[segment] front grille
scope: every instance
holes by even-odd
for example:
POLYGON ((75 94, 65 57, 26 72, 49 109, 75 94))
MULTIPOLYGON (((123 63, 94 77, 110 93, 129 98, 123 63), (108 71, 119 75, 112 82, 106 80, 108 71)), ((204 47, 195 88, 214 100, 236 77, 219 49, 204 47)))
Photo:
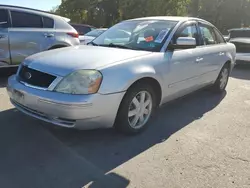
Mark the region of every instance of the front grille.
POLYGON ((29 84, 33 86, 45 88, 48 88, 52 82, 56 79, 56 76, 55 76, 45 73, 32 69, 26 66, 22 66, 19 72, 18 76, 19 80, 25 83, 29 84))
POLYGON ((237 42, 233 42, 233 43, 236 47, 236 52, 239 53, 250 53, 250 44, 237 42))

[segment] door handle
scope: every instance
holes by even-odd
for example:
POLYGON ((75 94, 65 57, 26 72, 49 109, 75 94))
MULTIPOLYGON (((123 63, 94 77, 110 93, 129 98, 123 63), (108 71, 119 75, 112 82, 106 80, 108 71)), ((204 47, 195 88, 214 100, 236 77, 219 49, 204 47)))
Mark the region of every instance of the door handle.
POLYGON ((222 56, 226 54, 224 52, 220 52, 219 55, 222 56))
POLYGON ((204 58, 197 58, 196 61, 196 63, 198 63, 204 60, 202 59, 204 58))
POLYGON ((45 38, 49 38, 54 37, 54 34, 50 33, 45 33, 44 36, 45 38))

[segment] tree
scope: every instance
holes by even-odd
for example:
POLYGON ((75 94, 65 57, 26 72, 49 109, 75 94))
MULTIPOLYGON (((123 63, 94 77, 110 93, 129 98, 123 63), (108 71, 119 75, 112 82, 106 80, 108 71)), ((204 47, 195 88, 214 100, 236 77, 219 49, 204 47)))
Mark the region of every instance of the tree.
POLYGON ((82 23, 86 23, 91 24, 97 26, 104 26, 108 27, 112 25, 121 20, 132 18, 147 16, 166 15, 186 15, 186 8, 189 0, 153 0, 63 0, 61 5, 54 12, 65 17, 69 17, 73 22, 82 23))
POLYGON ((228 29, 237 27, 241 27, 242 24, 249 25, 250 21, 250 14, 249 12, 250 4, 249 0, 196 0, 192 0, 190 3, 189 7, 189 11, 190 15, 197 16, 204 19, 209 21, 219 28, 222 32, 226 33, 228 29))
POLYGON ((51 12, 70 18, 72 22, 81 23, 85 23, 96 26, 109 27, 122 20, 133 18, 148 16, 186 16, 188 15, 202 18, 209 21, 219 28, 221 31, 226 32, 228 28, 239 27, 243 24, 248 26, 250 23, 250 4, 249 0, 62 0, 61 6, 53 8, 51 12))

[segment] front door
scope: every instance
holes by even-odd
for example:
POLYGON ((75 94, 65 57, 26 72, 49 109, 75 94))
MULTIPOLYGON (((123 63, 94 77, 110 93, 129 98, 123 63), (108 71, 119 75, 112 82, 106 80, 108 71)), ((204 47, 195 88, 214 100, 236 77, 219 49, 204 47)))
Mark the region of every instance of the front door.
POLYGON ((10 49, 11 53, 12 61, 13 64, 18 64, 22 62, 25 58, 33 54, 40 52, 42 48, 42 44, 45 39, 44 38, 42 19, 42 17, 38 15, 25 12, 11 10, 12 26, 9 30, 10 49))
POLYGON ((9 45, 9 40, 8 25, 9 27, 8 11, 4 9, 0 9, 0 67, 3 66, 9 66, 7 65, 11 64, 10 58, 9 45))
MULTIPOLYGON (((199 87, 201 83, 200 80, 201 75, 200 68, 200 62, 203 61, 202 56, 202 49, 195 47, 190 49, 183 49, 171 51, 167 51, 165 55, 169 63, 169 74, 166 74, 166 79, 165 77, 166 85, 164 85, 168 88, 167 95, 170 100, 184 95, 193 91, 199 87)), ((196 22, 187 23, 178 30, 172 39, 172 43, 176 43, 177 38, 182 37, 191 37, 196 39, 196 45, 199 46, 199 37, 196 22)))

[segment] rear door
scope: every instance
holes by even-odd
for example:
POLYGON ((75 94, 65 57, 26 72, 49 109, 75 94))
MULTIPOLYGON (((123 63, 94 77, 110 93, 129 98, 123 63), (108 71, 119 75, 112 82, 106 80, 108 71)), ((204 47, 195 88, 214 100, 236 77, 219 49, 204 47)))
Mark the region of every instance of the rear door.
POLYGON ((10 49, 12 60, 12 64, 18 64, 23 61, 26 57, 39 52, 42 50, 42 43, 44 42, 45 38, 44 33, 42 27, 43 29, 42 17, 38 15, 31 13, 23 11, 11 10, 12 27, 9 30, 10 49))
POLYGON ((5 66, 11 64, 10 54, 9 49, 9 33, 8 28, 10 23, 9 20, 8 10, 4 9, 0 9, 0 67, 3 66, 5 66))
POLYGON ((201 69, 202 75, 201 79, 204 84, 212 82, 217 78, 218 72, 219 70, 226 61, 225 59, 226 55, 225 45, 226 45, 225 41, 223 39, 219 39, 217 35, 213 26, 203 23, 199 23, 199 30, 201 37, 201 41, 202 45, 199 47, 202 51, 203 57, 202 56, 203 60, 199 62, 201 69))

